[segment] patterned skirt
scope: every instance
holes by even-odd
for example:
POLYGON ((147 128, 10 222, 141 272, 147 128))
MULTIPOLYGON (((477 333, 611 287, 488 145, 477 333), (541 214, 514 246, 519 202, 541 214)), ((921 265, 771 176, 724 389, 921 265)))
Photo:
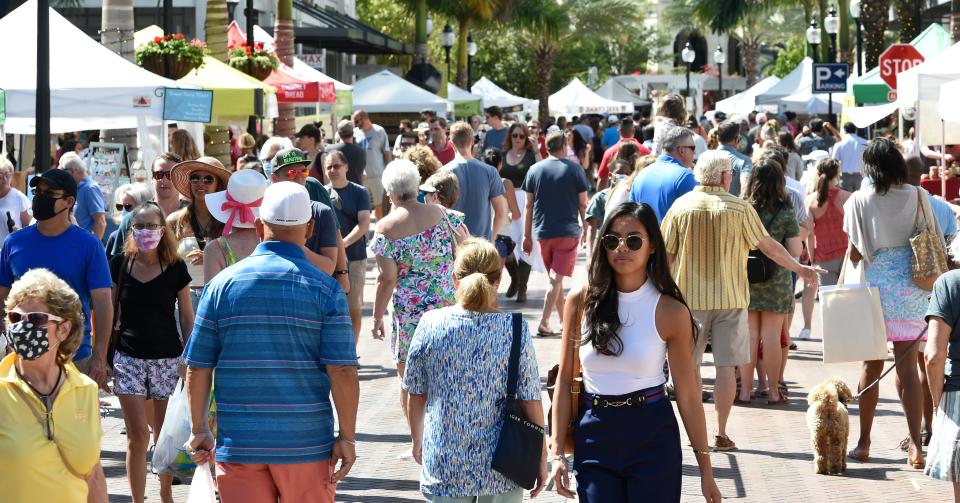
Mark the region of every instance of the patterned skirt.
POLYGON ((934 421, 932 438, 929 447, 926 462, 925 474, 935 479, 952 482, 960 482, 960 391, 945 391, 942 395, 934 421))
POLYGON ((912 248, 902 247, 880 249, 875 252, 873 260, 866 268, 866 278, 870 285, 879 288, 881 302, 887 334, 888 342, 912 341, 926 326, 924 318, 929 302, 930 293, 916 286, 910 278, 909 270, 912 257, 912 248))

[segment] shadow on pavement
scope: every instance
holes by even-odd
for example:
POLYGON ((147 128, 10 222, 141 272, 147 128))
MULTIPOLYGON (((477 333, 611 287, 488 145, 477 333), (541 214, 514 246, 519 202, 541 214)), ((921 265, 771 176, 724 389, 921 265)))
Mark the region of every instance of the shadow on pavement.
MULTIPOLYGON (((420 487, 419 480, 388 479, 380 478, 373 478, 351 477, 349 476, 338 484, 338 490, 337 501, 350 501, 343 498, 347 496, 339 494, 340 491, 351 491, 372 490, 377 489, 395 491, 414 491, 419 494, 420 487)), ((364 496, 362 501, 381 501, 372 499, 374 496, 364 496)), ((400 499, 399 501, 411 501, 406 499, 400 499)), ((386 498, 384 501, 393 501, 386 498)))
POLYGON ((356 432, 356 440, 360 442, 398 443, 406 444, 412 441, 410 435, 402 434, 375 434, 356 432))

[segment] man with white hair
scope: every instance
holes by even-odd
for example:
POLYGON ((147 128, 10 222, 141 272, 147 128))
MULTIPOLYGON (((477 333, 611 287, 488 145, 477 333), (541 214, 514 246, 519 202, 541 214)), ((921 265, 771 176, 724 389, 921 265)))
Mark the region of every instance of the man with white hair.
POLYGON ((102 240, 106 227, 106 216, 104 199, 102 190, 95 180, 88 176, 87 167, 79 155, 71 151, 60 157, 59 168, 68 172, 77 184, 77 196, 74 213, 78 225, 82 228, 93 233, 97 238, 102 240))
POLYGON ((701 155, 695 167, 695 176, 700 185, 676 200, 665 216, 662 225, 665 243, 675 279, 694 316, 702 326, 693 352, 698 383, 702 384, 699 370, 707 340, 711 338, 716 374, 714 399, 718 422, 714 449, 718 451, 735 450, 737 445, 726 435, 726 426, 735 395, 735 366, 749 362, 751 357, 747 315, 749 292, 746 270, 747 257, 750 250, 758 249, 777 264, 796 273, 808 281, 815 282, 821 269, 800 265, 782 245, 768 235, 756 211, 750 204, 728 192, 734 175, 727 152, 713 150, 701 155), (705 243, 717 246, 701 246, 705 243))

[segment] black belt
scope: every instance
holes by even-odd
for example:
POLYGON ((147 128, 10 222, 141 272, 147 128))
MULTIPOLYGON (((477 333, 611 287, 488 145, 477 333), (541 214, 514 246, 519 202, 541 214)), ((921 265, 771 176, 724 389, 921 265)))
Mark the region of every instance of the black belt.
POLYGON ((582 393, 583 401, 587 404, 595 408, 615 408, 627 406, 639 406, 645 403, 653 403, 659 401, 667 396, 666 392, 663 385, 648 388, 627 394, 621 395, 603 395, 587 393, 587 392, 582 393))

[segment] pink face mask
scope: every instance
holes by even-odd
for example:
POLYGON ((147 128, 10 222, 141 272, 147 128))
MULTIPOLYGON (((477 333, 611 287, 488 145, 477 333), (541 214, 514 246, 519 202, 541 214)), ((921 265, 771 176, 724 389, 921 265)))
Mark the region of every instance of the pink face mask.
POLYGON ((133 229, 133 238, 139 250, 144 251, 150 251, 155 249, 158 245, 162 235, 163 229, 158 229, 154 230, 148 229, 133 229))

